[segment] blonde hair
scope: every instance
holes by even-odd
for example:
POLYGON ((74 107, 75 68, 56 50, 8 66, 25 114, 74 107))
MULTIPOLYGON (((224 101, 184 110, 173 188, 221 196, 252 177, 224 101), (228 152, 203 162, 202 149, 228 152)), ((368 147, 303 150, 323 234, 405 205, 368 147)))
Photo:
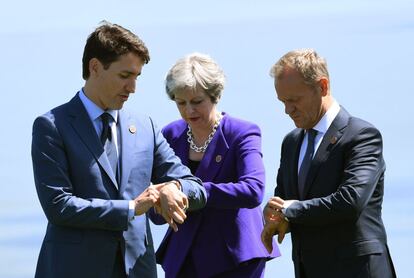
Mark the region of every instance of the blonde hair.
POLYGON ((312 87, 315 87, 318 81, 322 78, 327 78, 329 82, 329 75, 326 60, 322 57, 317 54, 315 50, 311 49, 297 49, 299 50, 294 50, 287 53, 278 60, 271 68, 270 75, 275 78, 276 82, 284 73, 286 69, 291 69, 295 70, 302 76, 305 83, 306 84, 312 87))

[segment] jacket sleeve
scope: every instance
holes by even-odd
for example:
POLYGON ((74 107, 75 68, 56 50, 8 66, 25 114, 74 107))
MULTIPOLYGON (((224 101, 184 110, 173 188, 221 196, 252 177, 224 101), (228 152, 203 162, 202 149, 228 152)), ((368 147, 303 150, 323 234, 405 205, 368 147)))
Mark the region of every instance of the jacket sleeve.
POLYGON ((372 127, 367 127, 360 130, 344 148, 344 154, 345 164, 343 178, 336 192, 325 197, 295 202, 285 210, 285 214, 292 223, 296 223, 317 226, 331 224, 346 221, 356 221, 369 202, 371 202, 373 197, 377 198, 378 200, 382 199, 380 188, 377 195, 381 195, 376 197, 374 193, 385 170, 385 165, 382 154, 382 140, 381 135, 378 130, 372 127))
POLYGON ((53 224, 79 228, 89 228, 119 231, 127 229, 128 221, 128 200, 110 200, 91 198, 85 199, 77 197, 74 192, 74 187, 70 178, 69 171, 70 167, 74 167, 68 161, 65 148, 64 143, 54 123, 54 118, 52 114, 47 114, 36 119, 33 126, 32 141, 32 158, 35 184, 38 196, 42 207, 49 222, 53 224))
POLYGON ((259 206, 263 200, 265 185, 265 172, 262 159, 261 146, 261 133, 258 125, 251 125, 240 131, 237 138, 229 148, 236 148, 234 162, 236 165, 237 177, 235 182, 222 183, 206 182, 203 183, 206 189, 208 198, 207 206, 210 207, 225 209, 252 208, 259 206))

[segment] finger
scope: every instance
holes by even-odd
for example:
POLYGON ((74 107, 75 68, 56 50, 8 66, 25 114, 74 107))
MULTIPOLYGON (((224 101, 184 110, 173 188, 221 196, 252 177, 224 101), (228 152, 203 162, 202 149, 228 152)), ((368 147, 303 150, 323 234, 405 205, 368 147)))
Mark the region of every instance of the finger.
POLYGON ((269 201, 268 206, 270 208, 274 210, 279 210, 283 208, 284 203, 269 201))
POLYGON ((176 224, 173 220, 167 213, 162 213, 163 217, 168 225, 175 231, 173 232, 177 232, 178 230, 178 228, 176 224))
POLYGON ((170 227, 172 228, 174 232, 177 232, 178 231, 178 227, 176 223, 175 222, 171 222, 173 223, 170 223, 170 227))
POLYGON ((183 199, 183 203, 184 207, 183 208, 185 212, 189 207, 189 202, 186 196, 183 194, 184 195, 183 199))
POLYGON ((162 214, 161 209, 161 207, 156 203, 155 205, 154 203, 154 208, 156 213, 158 214, 162 214))
POLYGON ((151 185, 151 186, 158 191, 159 191, 167 184, 165 183, 159 183, 161 184, 157 184, 151 185))
POLYGON ((266 230, 264 229, 262 232, 261 236, 261 240, 264 246, 269 253, 271 253, 273 249, 272 242, 272 238, 266 230))
POLYGON ((272 253, 273 249, 272 239, 271 237, 267 239, 266 242, 265 246, 269 254, 272 253))
POLYGON ((163 210, 161 210, 161 214, 162 216, 165 220, 167 224, 171 224, 173 222, 172 218, 168 215, 168 213, 163 210))
POLYGON ((172 217, 174 221, 180 224, 182 224, 186 218, 186 216, 184 212, 182 211, 184 210, 179 209, 177 210, 172 212, 172 217))
POLYGON ((264 245, 266 240, 266 235, 267 233, 265 229, 264 228, 261 234, 261 240, 264 245))
POLYGON ((278 243, 281 244, 285 236, 285 231, 279 231, 278 236, 278 243))
POLYGON ((158 196, 159 196, 159 191, 154 187, 150 187, 149 189, 148 187, 148 191, 151 195, 158 196))

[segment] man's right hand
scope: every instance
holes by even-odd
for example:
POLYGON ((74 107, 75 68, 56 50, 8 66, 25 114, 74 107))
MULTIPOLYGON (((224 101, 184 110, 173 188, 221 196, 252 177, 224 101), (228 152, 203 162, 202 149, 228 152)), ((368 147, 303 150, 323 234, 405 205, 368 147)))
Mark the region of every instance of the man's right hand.
POLYGON ((155 186, 151 185, 142 192, 138 197, 134 199, 135 207, 135 215, 141 215, 145 213, 152 207, 156 204, 159 198, 159 193, 155 186))

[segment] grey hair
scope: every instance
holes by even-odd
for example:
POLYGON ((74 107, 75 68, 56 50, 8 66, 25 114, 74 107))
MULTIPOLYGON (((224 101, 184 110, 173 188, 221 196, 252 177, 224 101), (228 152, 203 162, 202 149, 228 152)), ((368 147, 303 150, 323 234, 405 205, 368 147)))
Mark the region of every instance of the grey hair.
POLYGON ((287 53, 278 60, 271 68, 270 75, 275 78, 276 82, 284 73, 286 69, 292 69, 297 71, 303 77, 304 83, 310 86, 315 87, 318 81, 322 78, 327 78, 329 81, 329 75, 327 67, 327 63, 325 59, 317 54, 315 50, 311 49, 297 49, 299 50, 294 50, 287 53))
POLYGON ((225 78, 224 72, 222 70, 214 60, 209 55, 198 53, 192 53, 178 60, 172 68, 168 71, 165 82, 166 92, 170 99, 174 101, 176 92, 188 89, 195 91, 201 89, 207 94, 213 103, 217 103, 220 98, 224 88, 225 78))

